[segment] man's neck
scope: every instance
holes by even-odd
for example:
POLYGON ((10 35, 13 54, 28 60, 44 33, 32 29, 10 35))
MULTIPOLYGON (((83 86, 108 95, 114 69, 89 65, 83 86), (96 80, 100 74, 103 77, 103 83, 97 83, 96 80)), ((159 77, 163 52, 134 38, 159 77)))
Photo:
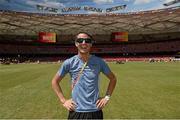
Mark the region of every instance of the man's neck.
POLYGON ((90 54, 88 53, 82 54, 84 53, 78 53, 79 57, 85 62, 87 62, 90 56, 90 54))

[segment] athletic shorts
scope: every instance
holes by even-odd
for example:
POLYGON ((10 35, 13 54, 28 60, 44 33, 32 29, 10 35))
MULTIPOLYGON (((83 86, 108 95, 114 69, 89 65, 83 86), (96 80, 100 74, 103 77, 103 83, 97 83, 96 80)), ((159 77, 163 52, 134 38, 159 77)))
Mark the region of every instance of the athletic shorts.
POLYGON ((68 119, 103 119, 103 113, 101 109, 100 111, 90 112, 80 112, 70 111, 68 117, 68 119))

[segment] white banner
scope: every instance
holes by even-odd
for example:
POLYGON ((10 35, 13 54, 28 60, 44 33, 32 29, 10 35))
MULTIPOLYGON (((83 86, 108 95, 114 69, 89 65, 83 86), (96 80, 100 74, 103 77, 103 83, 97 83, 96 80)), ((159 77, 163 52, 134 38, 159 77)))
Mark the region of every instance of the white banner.
POLYGON ((68 12, 81 10, 81 7, 69 7, 61 9, 61 12, 68 12))
POLYGON ((87 11, 99 12, 103 12, 103 9, 99 8, 92 7, 88 6, 86 6, 85 5, 84 10, 87 11))
POLYGON ((126 5, 120 5, 122 6, 117 6, 109 8, 106 9, 106 12, 109 12, 121 10, 126 8, 126 5))
MULTIPOLYGON (((102 13, 103 11, 107 12, 111 12, 121 10, 126 8, 126 5, 120 5, 122 6, 117 6, 109 8, 108 8, 104 10, 102 8, 98 8, 87 6, 82 7, 80 6, 72 7, 68 7, 60 9, 61 12, 69 12, 83 10, 87 11, 100 12, 102 13)), ((40 5, 36 5, 37 9, 37 10, 42 11, 54 12, 57 13, 58 12, 58 8, 54 8, 46 6, 40 5)))
POLYGON ((42 11, 54 12, 57 13, 58 9, 59 8, 54 8, 46 6, 40 5, 36 5, 37 9, 37 10, 42 11))

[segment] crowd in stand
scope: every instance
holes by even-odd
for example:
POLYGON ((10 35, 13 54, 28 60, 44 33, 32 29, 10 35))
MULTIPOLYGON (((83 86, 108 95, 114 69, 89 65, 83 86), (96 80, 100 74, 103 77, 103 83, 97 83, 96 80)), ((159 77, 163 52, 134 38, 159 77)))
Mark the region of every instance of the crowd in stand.
MULTIPOLYGON (((160 53, 165 54, 169 52, 175 53, 179 51, 180 41, 178 40, 173 41, 152 42, 150 43, 143 42, 145 43, 127 44, 116 44, 108 45, 110 44, 102 45, 94 45, 92 48, 92 53, 100 55, 109 54, 109 56, 107 57, 103 57, 107 60, 112 61, 152 61, 166 61, 160 57, 156 57, 154 58, 150 56, 144 57, 136 57, 138 53, 139 54, 146 54, 144 55, 153 54, 158 54, 160 53), (115 57, 111 57, 115 55, 119 55, 115 57), (130 58, 126 58, 130 56, 130 58)), ((0 44, 0 54, 1 62, 3 63, 7 62, 20 63, 28 60, 32 62, 40 60, 41 61, 55 61, 62 60, 66 58, 66 56, 75 54, 77 52, 75 46, 73 45, 64 46, 58 45, 45 45, 47 46, 41 45, 23 45, 17 44, 19 45, 13 44, 0 44), (3 58, 2 56, 4 55, 16 55, 16 57, 12 57, 8 58, 9 57, 3 58), (23 57, 20 55, 29 55, 32 57, 23 57), (48 56, 50 57, 45 57, 48 56)), ((168 56, 168 60, 169 59, 173 56, 168 56)), ((161 57, 166 59, 166 57, 161 57)))
MULTIPOLYGON (((175 41, 175 40, 173 41, 168 41, 156 42, 146 43, 126 44, 116 44, 108 45, 110 44, 102 45, 94 45, 92 49, 92 52, 95 53, 131 53, 129 54, 136 53, 147 53, 166 52, 175 52, 179 50, 180 42, 179 40, 175 41)), ((44 46, 40 45, 24 45, 6 44, 0 44, 0 53, 3 54, 74 54, 76 53, 76 49, 74 45, 62 46, 64 45, 48 45, 44 46)))

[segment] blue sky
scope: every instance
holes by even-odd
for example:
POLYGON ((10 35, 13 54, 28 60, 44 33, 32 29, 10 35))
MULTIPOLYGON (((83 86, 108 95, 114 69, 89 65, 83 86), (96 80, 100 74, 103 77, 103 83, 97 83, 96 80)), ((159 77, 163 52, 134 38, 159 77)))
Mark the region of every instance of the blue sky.
MULTIPOLYGON (((50 12, 47 10, 39 10, 37 9, 37 5, 41 5, 42 6, 56 8, 58 14, 82 14, 95 13, 97 12, 87 11, 83 10, 85 9, 81 9, 77 11, 71 12, 61 12, 61 9, 69 7, 74 7, 78 6, 82 8, 85 6, 95 7, 96 8, 101 8, 104 13, 106 9, 109 8, 113 7, 118 6, 126 5, 126 7, 127 8, 116 11, 111 12, 114 13, 116 13, 133 12, 151 10, 156 9, 168 8, 162 4, 169 2, 173 0, 0 0, 0 9, 3 10, 10 10, 28 12, 38 12, 53 13, 55 12, 50 12)), ((180 6, 180 3, 178 3, 167 7, 169 7, 180 6)))

